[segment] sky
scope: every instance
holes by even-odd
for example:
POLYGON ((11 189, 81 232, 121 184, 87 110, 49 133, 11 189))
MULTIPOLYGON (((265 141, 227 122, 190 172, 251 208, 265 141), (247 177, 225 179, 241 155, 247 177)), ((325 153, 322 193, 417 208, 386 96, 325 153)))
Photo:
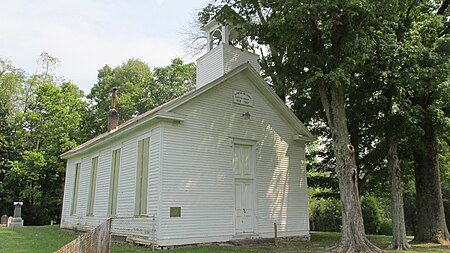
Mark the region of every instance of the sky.
POLYGON ((37 59, 42 52, 46 52, 60 60, 60 67, 54 72, 58 76, 63 76, 65 80, 72 81, 87 94, 97 80, 97 71, 107 64, 113 68, 130 58, 138 58, 147 63, 151 68, 167 66, 173 58, 180 57, 187 61, 196 60, 186 56, 182 43, 183 32, 189 25, 202 7, 206 6, 209 0, 41 0, 0 0, 1 11, 0 20, 0 57, 9 59, 15 67, 19 67, 32 74, 36 72, 37 66, 37 59))

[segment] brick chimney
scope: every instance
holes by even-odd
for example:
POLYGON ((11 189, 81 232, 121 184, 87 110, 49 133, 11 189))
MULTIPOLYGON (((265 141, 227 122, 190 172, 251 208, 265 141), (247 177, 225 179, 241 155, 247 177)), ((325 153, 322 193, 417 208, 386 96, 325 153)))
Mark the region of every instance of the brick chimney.
POLYGON ((111 91, 112 95, 112 98, 111 107, 108 114, 108 124, 107 128, 108 132, 109 132, 117 128, 118 126, 118 113, 116 109, 116 97, 117 87, 113 87, 111 91))

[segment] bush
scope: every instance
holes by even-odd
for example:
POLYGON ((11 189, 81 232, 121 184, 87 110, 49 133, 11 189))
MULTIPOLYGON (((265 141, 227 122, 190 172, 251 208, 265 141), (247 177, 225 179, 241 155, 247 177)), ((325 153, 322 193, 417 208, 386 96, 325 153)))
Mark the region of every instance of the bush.
POLYGON ((24 221, 24 225, 28 226, 33 225, 33 226, 40 225, 49 225, 50 223, 51 217, 48 209, 41 207, 43 206, 33 205, 29 203, 24 203, 24 205, 22 209, 22 218, 24 221))
MULTIPOLYGON (((368 234, 375 234, 392 235, 392 222, 390 216, 388 199, 380 198, 368 195, 361 198, 361 208, 364 222, 365 232, 368 234)), ((312 198, 309 203, 310 217, 310 226, 312 231, 340 232, 342 224, 341 203, 339 200, 331 199, 316 199, 312 198)))
POLYGON ((379 206, 378 207, 379 200, 372 196, 364 196, 361 200, 361 206, 364 222, 365 232, 368 234, 377 234, 379 231, 381 227, 381 223, 383 222, 382 213, 379 206))
POLYGON ((381 223, 380 225, 380 229, 379 229, 377 234, 382 235, 392 235, 392 220, 389 218, 384 218, 381 223))
POLYGON ((337 232, 341 231, 342 218, 341 211, 341 205, 340 201, 336 200, 328 199, 312 199, 310 203, 310 220, 311 230, 316 231, 337 232))

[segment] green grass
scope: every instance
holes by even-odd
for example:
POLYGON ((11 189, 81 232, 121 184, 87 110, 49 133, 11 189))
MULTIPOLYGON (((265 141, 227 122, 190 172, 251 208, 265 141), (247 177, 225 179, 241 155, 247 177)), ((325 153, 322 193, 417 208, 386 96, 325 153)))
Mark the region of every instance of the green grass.
MULTIPOLYGON (((223 246, 213 244, 209 245, 179 247, 166 252, 183 253, 252 253, 259 252, 263 253, 272 252, 278 253, 285 252, 295 252, 322 253, 327 248, 333 245, 340 239, 340 233, 318 232, 312 232, 312 239, 310 242, 292 241, 281 241, 278 247, 273 247, 273 241, 269 240, 260 240, 238 245, 233 245, 223 246)), ((41 253, 52 252, 58 249, 65 244, 77 237, 76 233, 68 231, 60 230, 58 226, 43 226, 35 227, 34 226, 10 229, 8 228, 0 228, 0 253, 23 253, 34 252, 41 253)), ((437 252, 450 252, 450 246, 441 246, 433 244, 413 244, 413 250, 404 252, 436 253, 437 252)), ((151 252, 151 248, 128 245, 130 244, 113 243, 112 253, 134 253, 151 252)), ((370 241, 382 248, 386 248, 390 244, 391 236, 369 236, 370 241)), ((398 252, 396 251, 384 251, 387 252, 398 252)))
POLYGON ((77 237, 76 233, 60 230, 59 226, 56 225, 52 226, 30 226, 14 228, 0 228, 0 253, 19 253, 42 252, 53 252, 77 237))

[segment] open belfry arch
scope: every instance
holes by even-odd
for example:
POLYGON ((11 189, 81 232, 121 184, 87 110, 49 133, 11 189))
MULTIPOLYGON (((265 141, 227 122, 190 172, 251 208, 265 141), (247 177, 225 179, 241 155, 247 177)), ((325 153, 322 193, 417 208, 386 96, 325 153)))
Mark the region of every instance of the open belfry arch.
POLYGON ((212 20, 201 29, 207 34, 207 53, 199 58, 197 61, 197 79, 197 89, 208 83, 222 76, 241 65, 248 62, 258 73, 260 72, 259 55, 253 53, 241 48, 236 47, 238 43, 238 34, 235 25, 225 23, 223 24, 215 20, 212 20))
POLYGON ((214 48, 221 44, 235 45, 237 43, 238 35, 235 27, 231 25, 224 25, 214 20, 213 20, 201 29, 207 34, 207 50, 208 52, 214 48))

